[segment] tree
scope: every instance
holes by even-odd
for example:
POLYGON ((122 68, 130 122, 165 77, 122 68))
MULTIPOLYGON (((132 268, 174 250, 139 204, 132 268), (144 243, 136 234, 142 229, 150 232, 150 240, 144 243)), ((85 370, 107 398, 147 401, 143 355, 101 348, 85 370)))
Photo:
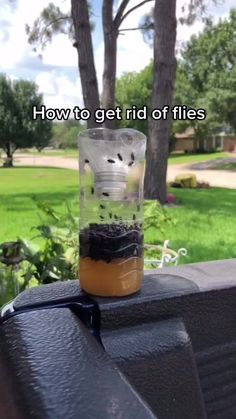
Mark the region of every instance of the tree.
MULTIPOLYGON (((203 136, 207 133, 214 133, 220 128, 228 125, 234 130, 236 130, 236 119, 235 115, 236 103, 236 52, 233 40, 235 39, 236 29, 236 9, 231 11, 228 19, 222 20, 214 25, 209 19, 202 33, 198 36, 193 36, 187 44, 183 51, 183 56, 180 65, 184 80, 185 86, 188 86, 188 91, 192 93, 184 96, 184 100, 190 105, 201 106, 207 110, 207 118, 201 125, 203 136)), ((200 127, 200 122, 195 121, 195 128, 197 133, 200 127)), ((182 85, 182 101, 184 90, 182 85)), ((177 82, 177 92, 180 87, 177 82)))
POLYGON ((173 129, 174 133, 184 132, 189 127, 194 128, 194 137, 197 142, 199 151, 204 149, 204 141, 207 136, 219 132, 224 124, 223 124, 221 116, 217 114, 214 104, 216 97, 213 89, 206 91, 203 95, 198 92, 196 84, 192 84, 188 74, 182 62, 179 62, 178 67, 176 83, 174 105, 184 105, 188 108, 196 109, 200 108, 206 110, 206 116, 205 120, 176 120, 173 124, 173 129))
POLYGON ((79 123, 80 122, 72 119, 69 119, 69 120, 61 122, 54 122, 53 125, 53 134, 51 142, 54 146, 60 148, 64 149, 71 148, 76 148, 78 147, 77 142, 78 144, 78 134, 84 129, 83 125, 79 123))
MULTIPOLYGON (((177 22, 176 17, 176 0, 156 0, 155 4, 154 13, 154 80, 152 94, 152 109, 156 108, 161 109, 167 105, 171 109, 174 89, 174 85, 176 72, 176 64, 175 51, 177 22)), ((169 142, 171 134, 171 113, 169 112, 166 120, 161 119, 157 121, 150 119, 149 126, 146 166, 145 181, 144 185, 145 197, 149 199, 158 199, 163 205, 166 201, 166 180, 167 164, 169 152, 169 142)))
POLYGON ((46 120, 40 120, 37 122, 35 121, 34 133, 33 134, 34 140, 32 137, 30 142, 29 143, 28 147, 32 147, 32 145, 37 148, 38 151, 40 152, 46 147, 50 144, 50 141, 52 137, 52 125, 51 121, 49 121, 45 119, 46 120))
MULTIPOLYGON (((172 108, 173 97, 177 66, 175 57, 176 35, 176 28, 177 24, 176 15, 176 0, 156 0, 154 9, 147 17, 146 22, 150 36, 149 41, 153 41, 154 53, 154 81, 152 95, 152 108, 161 108, 166 105, 172 108)), ((149 199, 158 199, 163 205, 166 201, 167 193, 166 179, 167 173, 167 165, 169 150, 169 143, 171 136, 171 128, 172 120, 170 112, 166 120, 161 119, 157 120, 150 119, 149 126, 146 167, 144 187, 145 191, 145 197, 149 199)), ((182 9, 183 15, 180 20, 180 23, 192 24, 199 16, 205 19, 205 6, 206 2, 203 0, 190 0, 182 9)))
POLYGON ((139 108, 146 106, 150 109, 151 101, 151 96, 153 81, 153 63, 151 62, 150 64, 138 73, 136 72, 131 72, 123 74, 117 81, 116 86, 116 102, 123 110, 123 118, 120 122, 121 126, 129 128, 133 128, 141 131, 147 135, 148 131, 148 120, 125 120, 124 116, 127 108, 131 108, 134 104, 139 108))
MULTIPOLYGON (((148 24, 145 28, 154 28, 154 65, 155 73, 152 97, 152 106, 163 105, 171 106, 175 79, 176 64, 175 55, 176 33, 176 0, 156 0, 153 15, 154 19, 152 25, 148 24)), ((85 106, 93 111, 98 105, 98 88, 91 39, 91 27, 89 17, 89 9, 87 0, 72 0, 72 12, 75 42, 79 57, 79 66, 85 106)), ((127 10, 130 0, 122 0, 114 14, 115 0, 103 0, 103 21, 104 43, 105 47, 102 104, 104 108, 114 107, 116 67, 117 37, 121 31, 120 26, 126 17, 134 10, 151 0, 144 0, 127 10)), ((145 184, 145 196, 150 199, 158 199, 163 204, 166 200, 166 177, 171 121, 170 117, 164 121, 160 120, 154 121, 150 119, 145 184)), ((47 7, 31 29, 27 27, 30 43, 41 41, 43 36, 46 41, 52 38, 54 24, 56 24, 56 29, 58 33, 58 24, 66 19, 64 15, 53 20, 50 18, 47 7)), ((205 12, 205 0, 189 0, 186 7, 182 10, 184 14, 182 18, 183 23, 191 24, 197 17, 205 12)), ((95 120, 89 119, 89 126, 95 126, 95 120)), ((138 28, 122 29, 123 30, 133 30, 138 28)), ((110 125, 106 120, 106 126, 110 125)))
MULTIPOLYGON (((143 5, 154 0, 144 0, 127 10, 127 7, 131 0, 122 0, 120 4, 114 18, 113 16, 114 6, 114 0, 104 0, 102 10, 103 23, 104 43, 104 61, 103 84, 102 101, 102 105, 105 109, 114 108, 115 100, 116 67, 117 59, 117 42, 118 36, 120 32, 119 28, 128 15, 143 5)), ((110 127, 110 128, 114 126, 114 121, 107 121, 106 126, 110 127)))
MULTIPOLYGON (((131 72, 123 74, 117 81, 116 90, 116 101, 119 106, 123 109, 123 119, 119 122, 119 126, 133 128, 139 130, 148 135, 148 125, 150 116, 151 102, 152 91, 154 74, 154 70, 153 61, 151 61, 150 64, 138 73, 136 72, 131 72), (125 110, 128 108, 132 108, 133 105, 135 105, 139 108, 143 108, 143 106, 147 106, 149 118, 144 120, 125 120, 125 110)), ((170 151, 173 146, 173 136, 174 128, 172 124, 172 131, 169 146, 170 151)), ((177 80, 178 78, 178 72, 177 74, 177 80)))
POLYGON ((37 86, 32 82, 21 80, 11 81, 4 75, 0 75, 0 146, 5 152, 7 156, 7 162, 10 167, 13 163, 13 155, 16 150, 21 147, 31 147, 35 145, 41 148, 47 145, 51 136, 51 122, 49 121, 38 119, 36 121, 32 120, 32 107, 36 105, 38 107, 42 105, 42 96, 37 91, 37 86))
MULTIPOLYGON (((91 112, 91 116, 87 124, 89 128, 97 125, 94 118, 94 111, 100 107, 100 102, 92 42, 91 32, 92 26, 90 21, 89 4, 87 0, 71 0, 71 12, 66 15, 62 13, 58 7, 51 3, 42 11, 40 16, 34 23, 31 29, 27 24, 26 29, 28 36, 29 43, 35 45, 39 44, 44 47, 50 42, 54 33, 59 33, 60 31, 64 33, 68 32, 71 37, 74 38, 73 45, 77 48, 78 54, 79 71, 81 80, 84 104, 91 112)), ((101 104, 104 109, 114 108, 115 98, 116 65, 117 49, 117 41, 120 30, 120 26, 129 14, 146 3, 154 0, 143 0, 134 6, 127 10, 130 0, 122 0, 117 10, 115 10, 116 0, 103 0, 102 14, 104 41, 104 61, 103 84, 103 89, 101 97, 101 104)), ((114 126, 114 121, 106 120, 105 125, 110 128, 114 126)))
POLYGON ((72 15, 74 30, 75 41, 74 45, 77 49, 78 53, 78 60, 84 103, 85 107, 89 109, 91 113, 91 117, 88 121, 88 127, 93 127, 97 125, 94 117, 94 113, 97 108, 99 108, 99 96, 98 85, 95 67, 90 24, 88 4, 86 0, 81 1, 75 0, 71 0, 72 11, 72 15))
MULTIPOLYGON (((173 105, 185 105, 189 108, 204 108, 206 111, 206 120, 179 120, 173 121, 172 128, 173 133, 182 132, 188 127, 193 127, 195 131, 195 137, 199 144, 203 146, 204 139, 209 135, 213 135, 229 126, 232 130, 236 130, 236 120, 234 111, 236 107, 236 52, 232 42, 236 29, 236 11, 232 10, 229 17, 214 25, 210 20, 208 20, 202 33, 197 36, 193 36, 182 50, 182 56, 178 62, 173 105)), ((154 69, 152 63, 139 73, 128 73, 123 75, 117 82, 117 102, 121 107, 128 108, 137 103, 137 106, 141 107, 145 104, 149 105, 152 88, 153 73, 154 69)), ((147 121, 121 121, 128 127, 132 126, 147 133, 147 121)))

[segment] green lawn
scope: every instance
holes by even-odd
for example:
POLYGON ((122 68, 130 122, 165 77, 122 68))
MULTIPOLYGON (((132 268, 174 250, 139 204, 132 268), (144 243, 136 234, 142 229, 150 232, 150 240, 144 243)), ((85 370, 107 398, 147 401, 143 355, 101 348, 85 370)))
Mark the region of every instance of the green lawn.
POLYGON ((77 171, 63 169, 47 168, 20 168, 6 169, 0 168, 0 242, 16 239, 18 235, 29 238, 36 234, 29 230, 39 222, 39 212, 33 199, 34 197, 48 203, 58 210, 62 210, 65 205, 65 200, 69 200, 73 202, 74 211, 76 212, 78 207, 78 175, 77 171))
POLYGON ((185 164, 192 164, 194 163, 207 161, 216 159, 230 157, 230 153, 220 152, 217 152, 213 153, 207 153, 201 154, 195 153, 197 154, 174 153, 170 155, 168 162, 168 164, 172 165, 185 164))
POLYGON ((186 190, 174 189, 170 190, 178 197, 183 206, 179 207, 175 207, 168 209, 169 214, 176 220, 176 225, 172 227, 167 226, 163 235, 156 231, 152 230, 146 237, 146 241, 153 243, 169 238, 171 247, 176 250, 181 247, 185 247, 188 251, 188 256, 182 259, 182 263, 188 263, 229 258, 236 258, 236 190, 216 188, 213 189, 186 190))
MULTIPOLYGON (((177 249, 181 247, 186 247, 189 255, 181 261, 186 263, 236 257, 236 190, 215 188, 213 189, 185 190, 175 189, 171 190, 178 198, 181 203, 180 207, 167 208, 168 213, 177 221, 175 226, 165 226, 163 234, 154 229, 146 235, 146 242, 157 243, 169 238, 172 249, 177 249)), ((50 168, 14 168, 12 169, 0 169, 0 242, 14 240, 19 236, 27 238, 33 237, 35 233, 30 230, 39 222, 39 212, 32 197, 48 203, 58 210, 63 211, 66 199, 72 202, 74 213, 78 215, 78 171, 50 168)))
POLYGON ((211 169, 215 170, 221 170, 236 171, 236 162, 230 162, 226 163, 218 164, 216 166, 211 169))

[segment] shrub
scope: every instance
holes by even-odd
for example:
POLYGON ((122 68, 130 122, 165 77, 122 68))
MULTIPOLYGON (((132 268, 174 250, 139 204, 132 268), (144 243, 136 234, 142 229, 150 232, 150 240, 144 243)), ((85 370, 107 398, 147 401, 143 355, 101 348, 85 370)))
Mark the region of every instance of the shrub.
MULTIPOLYGON (((197 179, 195 174, 181 174, 175 177, 174 185, 177 185, 177 187, 186 188, 196 188, 197 186, 197 179)), ((173 184, 172 185, 173 187, 173 184)))
POLYGON ((177 204, 177 199, 175 195, 171 193, 168 193, 167 196, 167 204, 172 205, 177 204))
POLYGON ((207 182, 201 181, 203 182, 198 182, 197 185, 198 189, 199 188, 207 189, 210 188, 210 184, 207 182))

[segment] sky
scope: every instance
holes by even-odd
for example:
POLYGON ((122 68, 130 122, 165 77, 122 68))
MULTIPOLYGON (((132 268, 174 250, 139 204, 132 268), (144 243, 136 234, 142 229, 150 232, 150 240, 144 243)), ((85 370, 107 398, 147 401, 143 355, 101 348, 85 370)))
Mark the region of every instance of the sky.
MULTIPOLYGON (((26 24, 32 25, 34 21, 39 15, 42 9, 48 5, 49 0, 0 0, 0 72, 5 74, 12 79, 26 79, 35 81, 44 97, 44 102, 47 108, 71 108, 78 106, 83 107, 82 93, 78 69, 78 58, 76 50, 67 36, 62 34, 55 36, 51 42, 42 53, 42 59, 32 50, 32 46, 28 44, 25 28, 26 24)), ((153 55, 152 49, 144 41, 142 35, 139 31, 131 31, 119 36, 118 45, 117 74, 118 78, 126 71, 139 71, 149 63, 153 55)), ((100 92, 101 88, 103 67, 103 41, 101 19, 102 0, 92 0, 93 16, 95 27, 93 34, 94 54, 100 92)), ((209 6, 208 11, 215 21, 227 17, 231 8, 236 6, 235 0, 226 0, 215 6, 209 6)), ((177 35, 177 45, 188 40, 192 34, 196 34, 203 29, 203 23, 198 21, 190 27, 178 24, 177 35)), ((137 27, 142 16, 149 11, 154 2, 151 1, 130 14, 121 27, 126 28, 137 27)), ((56 0, 52 2, 57 5, 65 12, 70 11, 70 0, 56 0)), ((177 0, 177 17, 181 17, 181 8, 187 0, 177 0)), ((130 0, 130 4, 127 9, 141 2, 139 0, 130 0)), ((116 1, 117 7, 120 1, 116 1)))

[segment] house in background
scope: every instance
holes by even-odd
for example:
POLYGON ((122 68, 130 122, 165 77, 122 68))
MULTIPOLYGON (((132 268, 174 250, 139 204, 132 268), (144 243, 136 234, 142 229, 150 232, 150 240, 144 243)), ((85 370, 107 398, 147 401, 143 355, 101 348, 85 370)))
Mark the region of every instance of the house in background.
MULTIPOLYGON (((203 142, 204 146, 204 151, 208 152, 213 151, 220 149, 229 152, 236 152, 236 135, 227 133, 223 131, 216 135, 206 137, 203 142)), ((179 152, 197 152, 200 146, 199 140, 195 139, 195 132, 193 127, 188 127, 183 133, 179 133, 175 134, 175 140, 176 138, 175 144, 174 151, 179 152)))
POLYGON ((223 140, 223 150, 225 151, 232 152, 236 152, 236 135, 234 134, 226 134, 224 133, 220 135, 223 140))
POLYGON ((194 128, 189 127, 182 133, 176 133, 175 136, 175 140, 176 138, 175 144, 174 151, 181 152, 194 152, 195 150, 195 142, 194 137, 195 135, 194 128))

